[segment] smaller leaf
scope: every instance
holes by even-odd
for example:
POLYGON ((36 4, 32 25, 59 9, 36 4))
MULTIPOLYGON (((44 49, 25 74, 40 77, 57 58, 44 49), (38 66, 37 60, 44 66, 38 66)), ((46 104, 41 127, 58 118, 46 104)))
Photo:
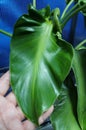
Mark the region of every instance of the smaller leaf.
POLYGON ((50 17, 50 12, 51 14, 50 10, 50 6, 45 6, 47 7, 43 8, 40 10, 35 9, 32 5, 29 5, 29 10, 28 8, 29 15, 31 18, 37 21, 37 20, 42 23, 43 22, 45 22, 45 19, 50 17))
MULTIPOLYGON (((75 88, 72 87, 71 92, 72 93, 71 95, 69 91, 64 85, 61 93, 57 101, 55 109, 51 116, 51 122, 54 128, 54 130, 80 130, 80 128, 77 121, 75 116, 73 110, 74 96, 76 99, 76 93, 75 88)), ((76 107, 75 108, 76 110, 76 107)))
POLYGON ((50 11, 50 6, 46 6, 46 7, 38 11, 42 14, 40 15, 44 16, 45 18, 48 17, 49 17, 51 12, 50 11))
POLYGON ((34 20, 38 21, 42 23, 43 22, 45 22, 45 19, 43 15, 36 9, 31 5, 29 5, 29 9, 28 10, 30 18, 32 18, 34 20))
POLYGON ((77 86, 78 100, 77 107, 78 119, 81 126, 82 130, 86 130, 86 49, 81 49, 77 51, 75 51, 75 54, 73 60, 73 68, 75 75, 77 86))

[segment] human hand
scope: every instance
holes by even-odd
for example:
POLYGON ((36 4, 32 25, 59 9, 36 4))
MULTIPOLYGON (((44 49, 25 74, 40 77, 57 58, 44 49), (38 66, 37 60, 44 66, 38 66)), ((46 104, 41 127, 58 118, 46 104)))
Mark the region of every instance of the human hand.
MULTIPOLYGON (((10 86, 10 80, 9 71, 3 75, 0 79, 0 130, 35 130, 36 126, 31 122, 32 121, 26 120, 22 122, 23 119, 25 118, 24 115, 21 110, 17 103, 15 96, 13 93, 14 92, 10 92, 7 96, 4 97, 4 96, 8 90, 10 86)), ((43 115, 39 117, 39 124, 42 124, 47 117, 52 113, 54 108, 53 107, 52 105, 47 112, 43 113, 43 115)))

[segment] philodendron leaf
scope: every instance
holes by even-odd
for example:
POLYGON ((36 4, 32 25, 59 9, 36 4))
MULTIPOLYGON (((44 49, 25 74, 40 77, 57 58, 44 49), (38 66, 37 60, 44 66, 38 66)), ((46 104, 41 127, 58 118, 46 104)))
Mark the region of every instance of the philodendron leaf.
POLYGON ((86 130, 86 49, 82 49, 75 51, 75 53, 73 63, 73 69, 74 71, 77 84, 78 101, 77 111, 78 115, 78 119, 81 127, 83 129, 81 130, 86 130))
POLYGON ((19 105, 27 118, 28 118, 32 121, 37 124, 39 116, 44 112, 54 103, 60 92, 61 85, 63 81, 67 75, 70 69, 72 59, 73 55, 73 51, 72 46, 64 41, 57 38, 56 37, 52 32, 53 25, 52 21, 44 19, 40 20, 41 17, 39 13, 38 14, 36 9, 36 15, 34 9, 34 13, 32 8, 30 8, 30 14, 28 15, 23 15, 17 22, 15 26, 14 33, 12 39, 11 48, 10 65, 11 81, 11 85, 13 90, 15 94, 19 105), (36 17, 37 15, 37 20, 33 17, 32 12, 36 17))
MULTIPOLYGON (((73 106, 74 104, 72 103, 76 102, 74 100, 74 96, 76 101, 76 93, 75 88, 69 89, 64 86, 60 95, 58 98, 55 109, 51 116, 51 122, 54 128, 54 130, 81 130, 78 124, 77 119, 74 112, 73 108, 75 106, 73 106), (71 93, 69 92, 71 89, 71 93)), ((75 110, 76 108, 76 107, 74 108, 75 110)))

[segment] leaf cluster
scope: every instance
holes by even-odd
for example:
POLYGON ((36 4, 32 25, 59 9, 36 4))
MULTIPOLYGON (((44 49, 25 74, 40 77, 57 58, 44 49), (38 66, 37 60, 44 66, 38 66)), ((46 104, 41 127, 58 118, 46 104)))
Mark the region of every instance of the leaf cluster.
POLYGON ((68 0, 67 3, 68 4, 61 17, 59 7, 51 11, 49 6, 46 7, 40 10, 38 10, 31 5, 29 6, 28 13, 21 16, 15 24, 14 31, 11 42, 10 65, 11 79, 11 83, 12 89, 17 99, 18 103, 26 117, 36 124, 38 125, 38 119, 42 113, 48 110, 51 105, 54 105, 55 108, 54 111, 50 117, 51 122, 55 130, 86 130, 86 97, 85 99, 86 93, 86 55, 86 48, 84 45, 85 41, 81 43, 75 48, 69 43, 62 38, 62 31, 65 25, 70 18, 80 11, 82 11, 84 15, 86 6, 85 4, 85 0, 74 1, 77 3, 69 11, 68 9, 71 1, 68 0))

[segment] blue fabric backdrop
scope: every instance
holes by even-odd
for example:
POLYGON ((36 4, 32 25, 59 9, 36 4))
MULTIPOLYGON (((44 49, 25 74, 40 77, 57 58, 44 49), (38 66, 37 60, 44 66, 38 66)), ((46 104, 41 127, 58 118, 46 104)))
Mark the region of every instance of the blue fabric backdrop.
MULTIPOLYGON (((10 33, 13 33, 13 28, 15 23, 19 17, 23 14, 27 13, 27 9, 28 5, 29 4, 33 2, 30 0, 0 0, 0 29, 2 29, 10 33)), ((11 39, 9 37, 2 34, 0 34, 0 68, 4 67, 9 66, 9 61, 10 47, 11 39)), ((37 0, 37 9, 40 9, 46 6, 46 5, 50 5, 51 9, 56 8, 54 7, 59 7, 61 11, 62 14, 62 12, 65 7, 65 0, 37 0)), ((86 34, 84 28, 84 24, 82 15, 81 14, 78 16, 78 20, 80 18, 79 22, 77 22, 77 27, 75 35, 75 42, 76 44, 78 40, 79 41, 83 39, 84 39, 84 38, 86 34), (84 34, 84 37, 81 36, 84 34)), ((71 22, 68 22, 68 23, 63 31, 63 35, 66 40, 69 40, 69 37, 71 37, 71 35, 69 35, 70 30, 71 22)))

